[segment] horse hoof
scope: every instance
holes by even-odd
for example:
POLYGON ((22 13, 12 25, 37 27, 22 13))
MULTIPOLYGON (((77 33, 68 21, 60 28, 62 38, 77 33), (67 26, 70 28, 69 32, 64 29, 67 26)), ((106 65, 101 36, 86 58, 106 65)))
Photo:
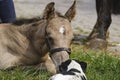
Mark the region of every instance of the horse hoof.
POLYGON ((87 43, 88 48, 98 50, 106 50, 107 48, 107 46, 108 42, 102 39, 94 38, 96 39, 93 39, 88 42, 87 43))
POLYGON ((86 41, 88 36, 85 35, 81 35, 77 34, 79 35, 74 34, 74 36, 73 43, 76 44, 81 44, 79 45, 84 44, 85 44, 86 41))

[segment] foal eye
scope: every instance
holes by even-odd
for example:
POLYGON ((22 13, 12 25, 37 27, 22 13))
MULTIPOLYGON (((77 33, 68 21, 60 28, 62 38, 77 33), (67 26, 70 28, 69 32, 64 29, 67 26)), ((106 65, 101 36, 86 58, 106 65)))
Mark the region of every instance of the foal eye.
POLYGON ((53 44, 54 43, 53 38, 48 36, 47 38, 46 36, 47 41, 49 41, 49 44, 53 44))
POLYGON ((53 38, 52 37, 48 37, 48 40, 53 41, 53 38))
POLYGON ((53 43, 54 45, 54 41, 52 37, 49 37, 48 39, 52 45, 53 43))
POLYGON ((74 41, 74 38, 72 38, 71 41, 74 41))
POLYGON ((74 40, 74 38, 72 38, 70 44, 72 44, 74 40))

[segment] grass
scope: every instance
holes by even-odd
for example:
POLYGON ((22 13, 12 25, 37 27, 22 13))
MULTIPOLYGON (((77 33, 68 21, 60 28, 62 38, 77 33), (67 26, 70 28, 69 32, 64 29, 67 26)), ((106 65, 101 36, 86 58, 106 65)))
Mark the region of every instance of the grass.
MULTIPOLYGON (((82 48, 79 46, 73 45, 75 46, 72 46, 73 51, 70 57, 72 59, 76 59, 87 62, 88 65, 86 75, 88 79, 89 80, 120 80, 120 59, 113 57, 108 55, 107 52, 101 51, 94 51, 82 48)), ((50 73, 44 70, 39 70, 41 71, 30 69, 29 69, 22 71, 21 69, 17 68, 15 70, 7 71, 0 71, 0 80, 48 80, 48 79, 51 75, 50 73)))
POLYGON ((74 33, 77 34, 89 34, 91 32, 85 31, 79 27, 75 27, 74 30, 75 30, 74 33))
POLYGON ((86 61, 88 65, 86 74, 88 79, 89 80, 119 80, 120 78, 120 59, 113 57, 108 55, 107 52, 102 51, 98 51, 84 50, 78 50, 73 54, 72 53, 71 58, 74 58, 79 60, 86 61))

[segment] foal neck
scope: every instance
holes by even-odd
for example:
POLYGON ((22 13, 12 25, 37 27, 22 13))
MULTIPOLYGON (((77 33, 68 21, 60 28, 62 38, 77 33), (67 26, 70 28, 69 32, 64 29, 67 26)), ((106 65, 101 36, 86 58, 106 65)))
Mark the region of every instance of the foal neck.
POLYGON ((19 28, 20 31, 24 36, 28 38, 28 40, 35 49, 36 51, 42 55, 43 53, 43 55, 48 52, 47 45, 46 47, 45 40, 45 34, 46 20, 41 20, 30 24, 24 25, 23 25, 20 27, 19 28))

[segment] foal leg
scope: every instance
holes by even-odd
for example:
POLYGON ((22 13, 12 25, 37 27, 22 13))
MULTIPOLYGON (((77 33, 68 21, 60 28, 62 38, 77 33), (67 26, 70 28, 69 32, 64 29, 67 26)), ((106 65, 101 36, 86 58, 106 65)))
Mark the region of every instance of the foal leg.
POLYGON ((49 55, 47 54, 48 55, 44 55, 46 56, 42 58, 42 63, 41 63, 37 65, 31 66, 35 68, 33 69, 37 69, 40 70, 41 69, 46 70, 53 74, 57 73, 56 72, 56 69, 54 64, 49 55))
POLYGON ((31 65, 25 66, 24 65, 20 67, 22 70, 29 69, 42 70, 46 70, 53 74, 57 73, 56 72, 56 69, 54 64, 49 55, 48 54, 46 55, 40 59, 40 63, 35 65, 31 65))
POLYGON ((56 73, 56 69, 54 64, 49 55, 46 61, 45 60, 45 65, 48 71, 54 74, 56 73))
POLYGON ((96 5, 97 17, 97 21, 92 31, 88 37, 88 41, 90 41, 89 46, 93 48, 103 48, 101 49, 107 48, 107 44, 106 37, 107 31, 111 23, 111 0, 96 0, 96 5))

